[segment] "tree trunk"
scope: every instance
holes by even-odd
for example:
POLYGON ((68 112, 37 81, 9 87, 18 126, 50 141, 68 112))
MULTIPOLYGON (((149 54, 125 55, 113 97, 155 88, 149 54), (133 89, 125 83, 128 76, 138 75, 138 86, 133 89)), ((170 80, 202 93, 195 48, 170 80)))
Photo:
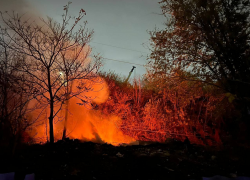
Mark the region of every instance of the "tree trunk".
POLYGON ((50 144, 53 144, 54 142, 54 137, 53 126, 54 110, 54 100, 51 84, 50 74, 50 70, 48 67, 48 86, 50 98, 50 114, 49 119, 50 135, 50 144))
POLYGON ((50 114, 49 119, 50 133, 50 144, 53 144, 54 143, 54 139, 53 124, 53 107, 54 103, 53 105, 53 100, 51 100, 50 107, 50 114))
POLYGON ((73 82, 71 84, 69 89, 69 82, 68 84, 69 80, 69 76, 67 72, 66 73, 66 80, 67 84, 66 93, 66 102, 65 107, 66 105, 65 110, 65 117, 64 126, 62 140, 65 140, 66 138, 67 125, 68 115, 69 102, 70 98, 70 93, 72 92, 73 82))
POLYGON ((68 113, 69 99, 67 99, 66 102, 65 113, 65 117, 64 126, 62 140, 66 139, 66 133, 67 127, 66 129, 67 125, 68 113))

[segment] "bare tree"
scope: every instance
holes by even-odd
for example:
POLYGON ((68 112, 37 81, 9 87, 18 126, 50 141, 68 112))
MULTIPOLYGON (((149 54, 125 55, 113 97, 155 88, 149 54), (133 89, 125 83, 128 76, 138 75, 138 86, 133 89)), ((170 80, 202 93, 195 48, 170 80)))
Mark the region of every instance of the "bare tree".
POLYGON ((87 82, 85 81, 96 81, 96 73, 93 72, 100 66, 100 59, 96 58, 90 63, 86 57, 90 54, 85 51, 88 43, 93 34, 93 31, 89 31, 86 27, 87 21, 83 22, 83 26, 79 25, 86 13, 82 8, 77 17, 72 17, 68 15, 69 3, 64 8, 65 13, 63 14, 62 23, 55 22, 51 17, 46 20, 42 19, 40 24, 30 20, 26 20, 24 17, 14 13, 11 15, 7 13, 1 13, 1 16, 4 23, 4 27, 2 27, 2 33, 4 37, 10 40, 10 44, 6 44, 8 48, 25 57, 22 60, 22 65, 18 70, 23 74, 28 75, 25 80, 29 84, 33 86, 32 93, 39 103, 46 104, 49 106, 50 143, 54 143, 53 122, 65 101, 72 97, 76 97, 81 98, 84 91, 90 91, 91 87, 86 86, 87 82), (77 88, 73 91, 68 89, 71 85, 75 81, 77 88))

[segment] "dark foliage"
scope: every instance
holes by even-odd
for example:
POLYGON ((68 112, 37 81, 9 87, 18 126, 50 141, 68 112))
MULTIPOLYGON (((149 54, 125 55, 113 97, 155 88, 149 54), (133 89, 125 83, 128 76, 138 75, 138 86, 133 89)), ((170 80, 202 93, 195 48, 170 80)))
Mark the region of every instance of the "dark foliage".
POLYGON ((203 177, 210 177, 218 174, 229 177, 234 176, 250 176, 249 169, 246 165, 249 160, 248 149, 242 147, 238 148, 231 146, 227 146, 219 151, 212 149, 207 149, 203 147, 194 146, 187 149, 182 142, 173 141, 166 144, 153 144, 146 146, 121 146, 117 147, 105 144, 97 144, 89 142, 82 143, 77 140, 57 141, 52 147, 50 144, 42 145, 23 146, 12 159, 1 149, 0 158, 4 161, 0 165, 0 173, 15 172, 18 179, 29 173, 35 173, 36 180, 40 180, 44 179, 49 180, 96 179, 120 179, 143 180, 156 179, 154 180, 167 179, 171 180, 180 179, 190 179, 199 180, 203 177))

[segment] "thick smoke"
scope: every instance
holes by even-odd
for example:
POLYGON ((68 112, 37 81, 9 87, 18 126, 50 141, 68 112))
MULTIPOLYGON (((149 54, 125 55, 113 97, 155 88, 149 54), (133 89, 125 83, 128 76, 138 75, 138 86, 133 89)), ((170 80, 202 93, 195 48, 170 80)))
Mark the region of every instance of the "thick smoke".
POLYGON ((0 9, 2 12, 9 11, 14 11, 20 13, 24 13, 31 12, 32 10, 32 8, 28 2, 24 0, 1 0, 0 3, 0 9))
POLYGON ((10 15, 11 14, 14 12, 20 14, 18 15, 23 15, 28 19, 32 18, 33 19, 37 19, 42 16, 41 15, 38 10, 37 8, 36 8, 30 3, 26 0, 0 0, 0 11, 3 13, 7 11, 10 15))

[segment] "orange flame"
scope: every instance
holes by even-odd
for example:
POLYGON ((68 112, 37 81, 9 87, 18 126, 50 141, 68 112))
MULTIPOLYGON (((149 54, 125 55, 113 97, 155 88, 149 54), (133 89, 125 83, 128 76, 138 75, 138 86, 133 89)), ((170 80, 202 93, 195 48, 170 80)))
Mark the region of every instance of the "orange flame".
MULTIPOLYGON (((103 115, 100 110, 96 110, 87 105, 81 105, 77 104, 83 102, 75 97, 70 100, 68 112, 67 129, 67 137, 74 139, 78 139, 86 141, 91 141, 99 143, 106 143, 114 145, 118 145, 123 143, 127 144, 132 143, 135 141, 133 138, 126 135, 118 128, 121 123, 121 119, 115 115, 103 115)), ((97 83, 92 86, 93 90, 88 92, 84 93, 84 95, 92 99, 92 103, 99 104, 104 103, 108 99, 109 95, 109 91, 108 86, 103 80, 102 83, 97 83)), ((40 117, 33 127, 29 134, 34 137, 35 140, 44 143, 48 137, 49 133, 48 118, 46 118, 46 112, 44 115, 40 117), (44 122, 39 125, 36 125, 40 122, 44 122)), ((64 119, 65 109, 62 109, 57 117, 54 121, 54 132, 55 140, 59 140, 62 138, 62 134, 64 125, 64 119)), ((32 116, 35 117, 39 114, 38 110, 35 112, 33 112, 32 116)), ((48 112, 48 107, 45 111, 48 112)), ((72 89, 76 88, 76 86, 72 89)))

